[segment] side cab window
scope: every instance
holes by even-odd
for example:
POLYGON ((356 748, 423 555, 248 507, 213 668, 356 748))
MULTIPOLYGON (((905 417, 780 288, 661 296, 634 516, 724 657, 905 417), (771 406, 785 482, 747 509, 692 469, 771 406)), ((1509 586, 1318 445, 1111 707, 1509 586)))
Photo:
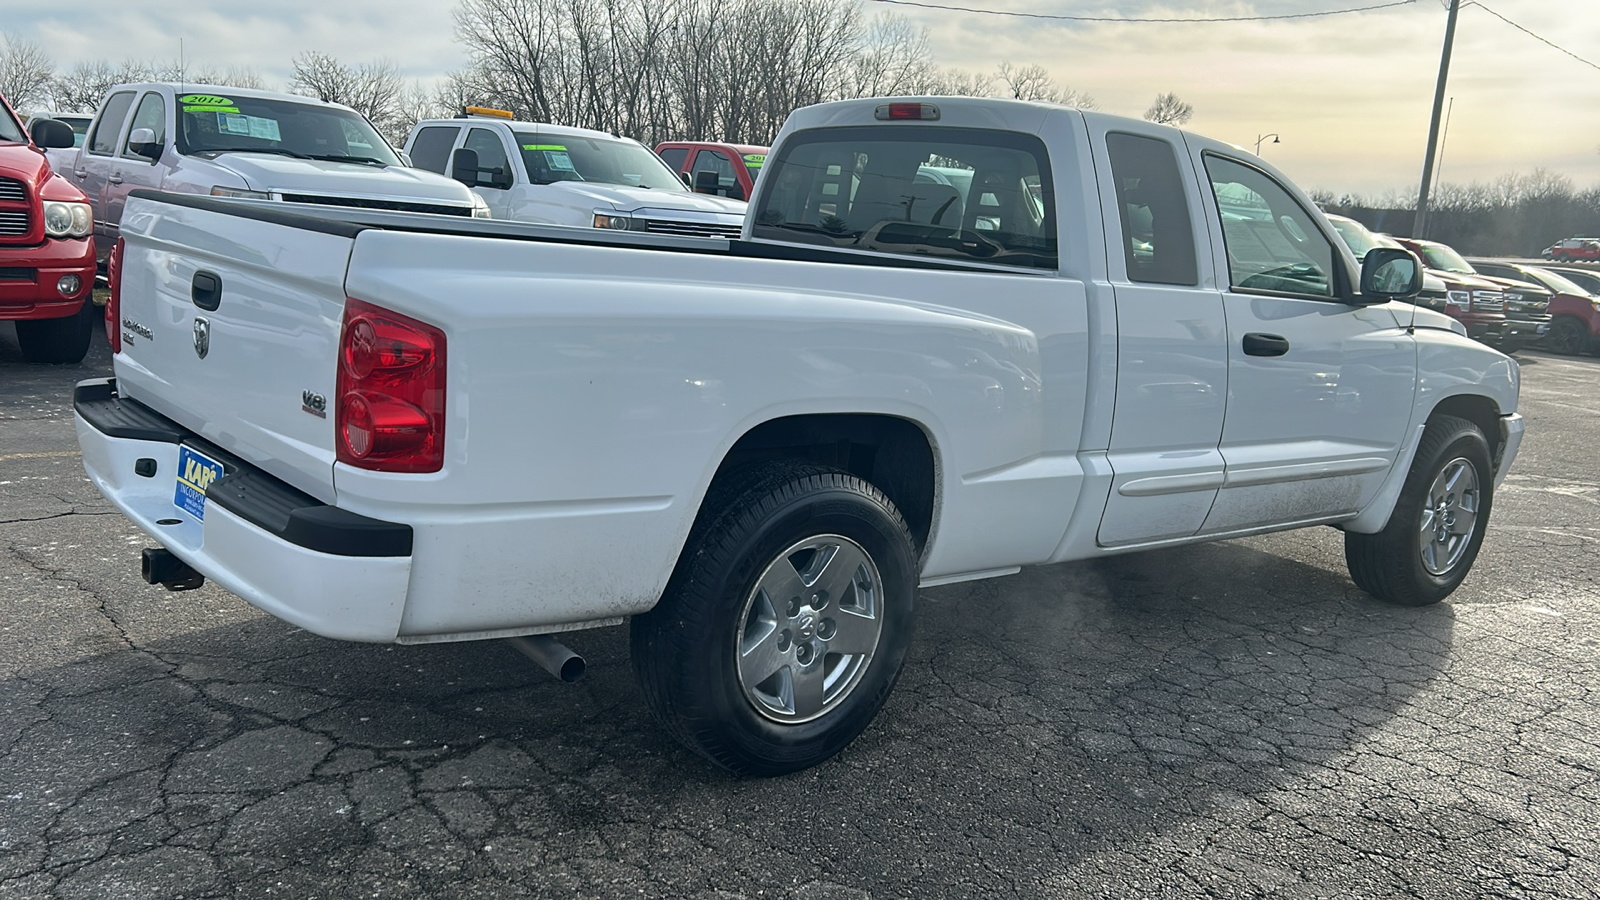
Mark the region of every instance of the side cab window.
POLYGON ((452 126, 427 126, 419 130, 412 141, 409 155, 415 167, 445 175, 449 165, 451 150, 459 133, 459 128, 452 126))
POLYGON ((700 191, 699 173, 708 171, 716 174, 717 187, 713 193, 738 199, 744 199, 742 188, 738 182, 733 163, 725 154, 711 150, 700 150, 696 156, 691 177, 695 179, 695 189, 700 191))
POLYGON ((135 95, 133 91, 125 91, 112 95, 106 102, 86 142, 91 154, 109 156, 115 152, 117 140, 120 134, 135 95))
POLYGON ((501 136, 491 129, 476 127, 469 129, 463 148, 477 152, 479 167, 475 187, 508 188, 513 182, 513 172, 501 136))
POLYGON ((1208 153, 1203 158, 1223 228, 1223 237, 1229 265, 1230 287, 1235 291, 1286 294, 1333 299, 1339 290, 1336 275, 1339 256, 1310 215, 1288 190, 1263 171, 1235 160, 1208 153))
POLYGON ((1120 202, 1118 206, 1122 227, 1122 244, 1129 281, 1190 286, 1199 284, 1195 242, 1190 211, 1173 144, 1157 138, 1114 131, 1106 135, 1106 145, 1120 202))
POLYGON ((687 158, 689 152, 688 148, 679 147, 675 148, 668 147, 662 150, 659 154, 665 163, 676 172, 681 171, 687 158))

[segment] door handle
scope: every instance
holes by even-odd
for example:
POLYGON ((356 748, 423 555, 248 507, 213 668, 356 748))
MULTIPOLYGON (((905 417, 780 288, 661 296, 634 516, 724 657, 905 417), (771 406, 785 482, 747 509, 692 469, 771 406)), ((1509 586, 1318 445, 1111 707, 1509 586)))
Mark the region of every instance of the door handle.
POLYGON ((1243 338, 1243 349, 1245 354, 1250 356, 1273 357, 1285 355, 1289 349, 1289 340, 1279 335, 1260 333, 1246 333, 1243 338))
POLYGON ((123 179, 120 173, 112 173, 107 178, 108 183, 115 184, 119 184, 123 183, 123 179))
POLYGON ((206 311, 215 311, 220 305, 222 284, 219 276, 214 273, 202 270, 195 273, 192 280, 191 299, 195 306, 206 311))
POLYGON ((86 178, 89 174, 87 170, 81 169, 75 169, 74 174, 79 178, 86 178))

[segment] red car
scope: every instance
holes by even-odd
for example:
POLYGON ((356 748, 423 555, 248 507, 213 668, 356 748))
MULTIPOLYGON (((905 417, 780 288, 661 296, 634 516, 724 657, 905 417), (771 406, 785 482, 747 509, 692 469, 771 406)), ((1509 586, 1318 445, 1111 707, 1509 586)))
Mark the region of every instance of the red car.
POLYGON ((1482 274, 1533 284, 1551 292, 1549 307, 1552 320, 1543 348, 1562 354, 1576 354, 1600 348, 1600 298, 1563 274, 1525 265, 1488 260, 1469 259, 1474 268, 1482 274))
POLYGON ((754 183, 766 158, 769 147, 707 142, 667 142, 658 145, 655 152, 697 192, 714 194, 747 201, 753 196, 754 183))
POLYGON ((6 99, 0 96, 0 319, 15 320, 18 340, 25 360, 46 363, 74 363, 84 358, 95 322, 93 305, 89 302, 96 271, 92 216, 87 197, 78 188, 54 172, 42 149, 73 146, 74 134, 69 125, 49 119, 35 123, 32 140, 6 99))
POLYGON ((1471 338, 1504 350, 1513 350, 1525 342, 1517 340, 1520 336, 1506 334, 1509 328, 1504 293, 1500 284, 1472 273, 1471 267, 1445 245, 1390 235, 1385 235, 1418 256, 1424 265, 1426 274, 1443 280, 1446 292, 1445 313, 1461 322, 1471 338))

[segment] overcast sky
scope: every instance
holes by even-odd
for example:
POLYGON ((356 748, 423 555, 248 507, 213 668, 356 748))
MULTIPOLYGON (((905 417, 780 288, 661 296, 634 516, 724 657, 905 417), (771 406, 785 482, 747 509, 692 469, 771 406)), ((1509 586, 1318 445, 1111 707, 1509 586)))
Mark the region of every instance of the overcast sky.
MULTIPOLYGON (((940 64, 990 73, 1001 62, 1044 65, 1062 83, 1093 95, 1102 110, 1138 116, 1160 92, 1173 91, 1196 109, 1189 129, 1251 148, 1259 135, 1277 132, 1282 143, 1263 143, 1263 155, 1307 188, 1372 193, 1417 188, 1446 17, 1444 0, 1422 0, 1392 9, 1295 21, 1167 24, 1058 23, 865 2, 867 14, 891 10, 927 28, 940 64)), ((208 3, 132 4, 122 0, 77 0, 73 3, 2 0, 6 9, 0 28, 44 45, 62 68, 87 59, 176 58, 180 38, 191 66, 253 66, 271 82, 287 82, 290 58, 302 50, 321 50, 351 63, 387 56, 409 77, 433 80, 463 64, 448 0, 220 0, 208 3)), ((1441 167, 1443 181, 1465 182, 1543 167, 1570 175, 1579 187, 1600 186, 1600 71, 1501 22, 1482 8, 1467 5, 1460 15, 1447 96, 1454 98, 1441 167)), ((1388 0, 926 0, 933 4, 1055 14, 1168 17, 1275 15, 1374 5, 1388 0)), ((1596 64, 1600 64, 1600 0, 1485 0, 1487 7, 1596 64)))

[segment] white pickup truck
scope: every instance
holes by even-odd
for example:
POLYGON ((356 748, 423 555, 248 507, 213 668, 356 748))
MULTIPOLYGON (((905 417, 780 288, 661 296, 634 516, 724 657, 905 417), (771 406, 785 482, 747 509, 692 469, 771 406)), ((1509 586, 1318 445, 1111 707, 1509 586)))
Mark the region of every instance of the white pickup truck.
POLYGON ((349 107, 301 96, 230 87, 142 83, 113 86, 102 101, 84 140, 59 170, 87 194, 93 207, 98 257, 103 264, 115 242, 129 192, 152 188, 175 192, 485 217, 489 208, 461 184, 405 165, 368 121, 349 107))
POLYGON ((261 609, 317 634, 348 640, 409 643, 511 637, 532 653, 559 653, 551 633, 630 621, 634 667, 649 706, 678 738, 716 763, 747 774, 791 771, 827 759, 863 730, 886 700, 907 654, 918 587, 1003 575, 1030 566, 1313 525, 1339 527, 1356 584, 1394 604, 1437 603, 1465 578, 1485 534, 1494 492, 1521 443, 1518 366, 1437 313, 1399 302, 1420 287, 1421 268, 1406 250, 1374 248, 1360 268, 1313 203, 1269 166, 1239 148, 1150 123, 1049 105, 980 98, 840 101, 795 111, 768 159, 742 240, 731 241, 311 208, 152 193, 130 199, 113 271, 114 379, 81 383, 74 398, 85 467, 97 487, 162 546, 145 552, 145 579, 181 588, 209 577, 261 609), (926 167, 970 170, 965 189, 917 176, 926 167))
POLYGON ((488 205, 493 218, 535 223, 638 231, 685 236, 739 237, 748 205, 742 201, 692 192, 658 155, 637 141, 589 129, 512 120, 510 112, 470 107, 460 118, 419 120, 405 142, 405 150, 416 166, 457 179, 469 187, 488 205))

